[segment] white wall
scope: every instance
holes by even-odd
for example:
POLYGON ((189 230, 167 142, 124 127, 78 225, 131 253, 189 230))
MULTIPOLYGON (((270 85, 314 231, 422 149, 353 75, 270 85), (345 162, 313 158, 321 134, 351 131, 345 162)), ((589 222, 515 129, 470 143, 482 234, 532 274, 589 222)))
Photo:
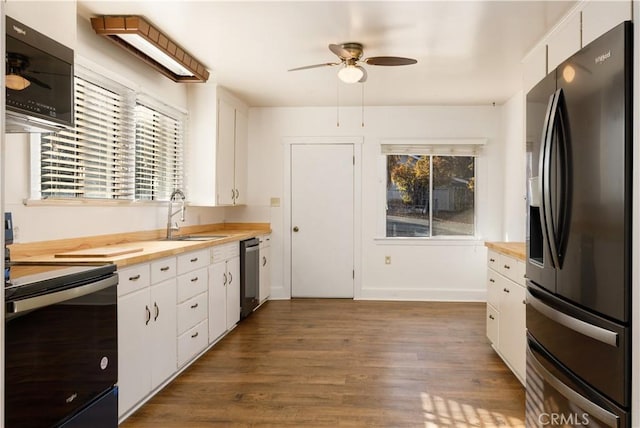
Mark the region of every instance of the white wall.
MULTIPOLYGON (((13 213, 14 225, 17 229, 16 242, 28 242, 105 234, 157 229, 166 227, 167 204, 131 204, 119 206, 73 205, 24 205, 23 201, 29 197, 30 182, 29 134, 8 134, 6 138, 5 169, 5 210, 13 213)), ((180 109, 186 109, 187 97, 185 84, 174 83, 111 42, 95 34, 83 12, 76 14, 76 3, 71 1, 39 2, 9 1, 6 10, 7 14, 74 49, 77 63, 88 65, 96 71, 111 78, 116 78, 134 89, 144 92, 180 109)), ((224 208, 211 208, 189 207, 186 213, 186 225, 217 223, 224 221, 224 208)))
POLYGON ((285 151, 282 141, 283 137, 342 136, 363 136, 362 219, 362 289, 358 294, 363 298, 390 299, 484 300, 485 293, 486 251, 482 240, 498 240, 502 238, 503 187, 502 107, 481 106, 477 107, 366 107, 365 112, 365 127, 361 127, 361 109, 356 107, 340 108, 340 127, 336 127, 336 108, 311 107, 303 108, 254 108, 249 111, 249 171, 248 208, 227 210, 227 220, 244 219, 270 221, 273 231, 271 247, 272 257, 272 298, 288 298, 291 291, 284 286, 283 257, 283 240, 288 238, 288 231, 282 231, 284 213, 282 207, 288 195, 283 194, 285 151), (402 245, 386 240, 375 240, 384 235, 379 217, 384 199, 380 184, 385 175, 380 166, 380 140, 392 138, 487 138, 488 142, 477 162, 477 221, 479 241, 435 241, 402 245), (281 198, 281 207, 270 207, 270 198, 281 198), (392 265, 384 265, 385 255, 392 256, 392 265))
POLYGON ((504 184, 503 241, 525 241, 526 221, 526 191, 525 154, 526 150, 524 134, 524 111, 525 99, 523 91, 519 91, 506 102, 503 107, 503 116, 502 123, 504 147, 504 184))

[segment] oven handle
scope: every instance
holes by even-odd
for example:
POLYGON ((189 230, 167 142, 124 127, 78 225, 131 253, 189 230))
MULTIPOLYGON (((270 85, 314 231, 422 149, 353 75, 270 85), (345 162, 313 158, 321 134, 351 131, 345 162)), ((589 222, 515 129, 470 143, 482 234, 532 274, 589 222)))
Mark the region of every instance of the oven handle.
POLYGON ((587 413, 596 417, 611 427, 615 428, 619 427, 620 418, 616 415, 592 402, 580 394, 569 387, 556 377, 539 362, 531 350, 527 349, 527 362, 532 365, 535 371, 542 376, 547 383, 551 385, 554 389, 571 402, 576 404, 586 411, 587 413))
POLYGON ((26 299, 9 302, 7 312, 16 314, 37 309, 87 295, 107 288, 118 284, 118 275, 112 275, 110 277, 81 286, 38 296, 26 299))
POLYGON ((563 326, 593 339, 616 348, 619 346, 618 339, 618 333, 588 323, 558 311, 548 306, 532 294, 530 290, 527 290, 527 303, 543 315, 563 326))

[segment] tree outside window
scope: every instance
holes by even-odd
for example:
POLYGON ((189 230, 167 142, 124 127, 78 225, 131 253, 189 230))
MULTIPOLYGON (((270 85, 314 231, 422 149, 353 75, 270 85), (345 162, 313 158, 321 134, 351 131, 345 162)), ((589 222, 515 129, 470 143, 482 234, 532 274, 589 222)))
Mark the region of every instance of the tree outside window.
POLYGON ((387 196, 386 237, 474 236, 475 214, 474 210, 475 172, 475 161, 473 156, 440 156, 434 155, 388 154, 387 159, 387 196))

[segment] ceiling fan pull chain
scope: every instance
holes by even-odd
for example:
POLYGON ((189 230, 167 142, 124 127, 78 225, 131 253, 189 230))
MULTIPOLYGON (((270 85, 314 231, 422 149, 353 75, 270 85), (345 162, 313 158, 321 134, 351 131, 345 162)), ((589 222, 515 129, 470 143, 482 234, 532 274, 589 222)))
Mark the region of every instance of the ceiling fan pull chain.
POLYGON ((340 83, 337 79, 336 81, 336 85, 337 93, 336 91, 337 97, 336 105, 337 109, 337 127, 340 127, 340 93, 339 89, 340 87, 340 83))
POLYGON ((361 127, 363 127, 365 126, 364 121, 364 85, 365 84, 361 83, 361 123, 361 127))

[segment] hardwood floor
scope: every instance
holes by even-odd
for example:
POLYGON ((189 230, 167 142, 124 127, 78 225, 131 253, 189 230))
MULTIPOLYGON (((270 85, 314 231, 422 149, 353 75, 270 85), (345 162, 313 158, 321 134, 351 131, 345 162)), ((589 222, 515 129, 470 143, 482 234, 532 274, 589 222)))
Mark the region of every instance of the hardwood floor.
POLYGON ((524 427, 524 388, 490 347, 485 335, 485 303, 389 302, 305 299, 286 301, 270 301, 243 322, 205 355, 122 424, 122 428, 221 427, 524 427))

